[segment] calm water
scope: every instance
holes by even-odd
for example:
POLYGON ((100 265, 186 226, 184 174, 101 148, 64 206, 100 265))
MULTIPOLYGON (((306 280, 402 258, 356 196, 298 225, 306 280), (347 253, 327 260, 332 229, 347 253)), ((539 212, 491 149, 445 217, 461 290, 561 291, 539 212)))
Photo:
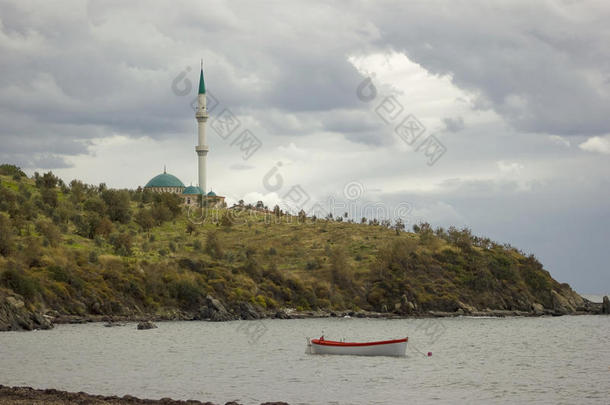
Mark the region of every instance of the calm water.
POLYGON ((332 403, 337 404, 470 403, 525 403, 608 404, 610 397, 610 316, 574 316, 553 318, 465 318, 414 320, 332 319, 241 321, 224 323, 184 322, 160 323, 158 329, 137 332, 134 323, 124 327, 106 328, 101 324, 61 325, 50 331, 0 333, 0 383, 6 385, 25 385, 102 394, 129 394, 150 398, 170 397, 184 399, 190 398, 223 403, 232 399, 247 404, 281 399, 292 404, 332 403), (327 338, 376 339, 409 336, 410 340, 406 358, 305 355, 305 336, 319 336, 322 330, 327 338), (424 355, 429 351, 433 352, 432 358, 424 355))

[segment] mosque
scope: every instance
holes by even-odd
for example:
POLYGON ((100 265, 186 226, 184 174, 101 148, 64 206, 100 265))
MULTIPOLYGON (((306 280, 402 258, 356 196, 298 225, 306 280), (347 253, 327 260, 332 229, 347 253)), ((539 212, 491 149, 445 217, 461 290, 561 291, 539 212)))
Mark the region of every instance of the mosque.
POLYGON ((203 67, 201 67, 197 103, 197 110, 195 116, 198 123, 198 144, 195 148, 198 158, 198 177, 199 185, 186 187, 181 180, 171 174, 167 173, 165 169, 163 173, 154 177, 146 184, 144 188, 152 191, 161 193, 165 192, 179 194, 184 201, 184 205, 197 206, 201 204, 208 206, 216 207, 225 205, 225 197, 216 195, 213 191, 206 192, 206 161, 209 148, 206 142, 206 122, 208 118, 208 114, 206 104, 206 92, 203 71, 203 67))

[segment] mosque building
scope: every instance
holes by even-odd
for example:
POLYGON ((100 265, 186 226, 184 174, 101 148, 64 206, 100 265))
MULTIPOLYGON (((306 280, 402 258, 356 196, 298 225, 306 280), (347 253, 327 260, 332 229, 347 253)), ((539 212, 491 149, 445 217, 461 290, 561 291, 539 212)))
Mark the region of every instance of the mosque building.
POLYGON ((206 166, 207 156, 209 148, 206 142, 206 123, 209 116, 208 115, 206 104, 206 92, 203 71, 203 67, 201 67, 198 93, 197 100, 197 110, 195 116, 198 123, 198 144, 195 148, 198 158, 198 186, 193 186, 185 187, 182 181, 175 176, 166 172, 165 167, 163 173, 154 177, 146 184, 144 188, 154 192, 163 193, 165 192, 179 194, 183 199, 185 205, 195 206, 202 204, 213 207, 225 205, 225 197, 219 196, 211 190, 207 193, 206 180, 207 170, 206 166))

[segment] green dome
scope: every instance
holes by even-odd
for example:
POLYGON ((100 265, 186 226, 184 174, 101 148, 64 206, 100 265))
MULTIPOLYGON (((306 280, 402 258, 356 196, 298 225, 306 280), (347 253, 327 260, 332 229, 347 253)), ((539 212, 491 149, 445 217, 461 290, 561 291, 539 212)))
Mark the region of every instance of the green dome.
POLYGON ((176 177, 167 173, 163 173, 156 176, 149 181, 145 186, 146 188, 151 187, 176 187, 185 188, 184 184, 176 177))
POLYGON ((207 193, 207 196, 213 197, 217 196, 216 193, 213 192, 213 191, 209 191, 211 192, 207 193))
POLYGON ((195 186, 188 186, 190 187, 186 187, 183 191, 182 194, 197 194, 195 195, 203 194, 202 190, 199 187, 195 186))

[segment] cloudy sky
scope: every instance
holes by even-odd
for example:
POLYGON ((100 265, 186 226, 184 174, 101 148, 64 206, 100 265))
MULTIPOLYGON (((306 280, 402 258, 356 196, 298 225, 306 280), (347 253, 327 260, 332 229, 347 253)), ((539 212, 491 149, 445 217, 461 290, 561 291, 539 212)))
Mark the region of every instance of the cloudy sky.
POLYGON ((32 2, 24 0, 0 3, 0 161, 18 164, 28 172, 52 170, 67 181, 75 178, 116 187, 136 188, 164 169, 188 184, 196 184, 196 124, 191 104, 195 96, 200 59, 204 59, 206 83, 214 107, 208 127, 208 186, 231 200, 296 203, 308 210, 323 206, 356 218, 376 212, 392 217, 403 216, 410 224, 425 220, 436 226, 468 226, 477 234, 514 245, 537 256, 557 280, 570 283, 579 293, 609 293, 610 285, 610 6, 605 1, 496 1, 424 1, 420 2, 348 1, 336 6, 329 2, 257 2, 175 1, 171 2, 75 1, 32 2), (258 149, 246 147, 245 139, 260 141, 258 149))

